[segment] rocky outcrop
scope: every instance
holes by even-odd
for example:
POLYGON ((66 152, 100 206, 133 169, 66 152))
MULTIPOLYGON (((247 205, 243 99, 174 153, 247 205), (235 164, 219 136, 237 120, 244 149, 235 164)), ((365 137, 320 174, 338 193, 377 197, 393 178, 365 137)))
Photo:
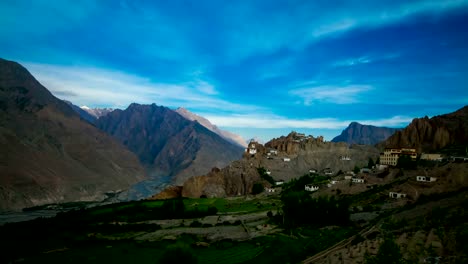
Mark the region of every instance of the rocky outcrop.
POLYGON ((244 147, 246 146, 246 143, 244 139, 240 136, 236 134, 232 133, 228 131, 219 129, 218 127, 214 125, 207 119, 201 116, 195 114, 191 112, 184 108, 179 108, 175 110, 175 111, 182 116, 187 119, 191 121, 196 121, 208 129, 217 134, 228 141, 239 146, 244 147))
POLYGON ((157 194, 152 196, 153 197, 148 198, 148 200, 153 200, 170 199, 177 198, 182 196, 182 186, 170 186, 166 188, 161 192, 157 194))
POLYGON ((0 210, 15 210, 27 207, 53 203, 77 201, 94 201, 106 198, 106 193, 120 191, 145 178, 145 173, 136 156, 111 137, 83 120, 64 102, 56 98, 31 75, 27 70, 17 63, 0 59, 0 210))
POLYGON ((187 197, 198 198, 202 196, 211 197, 221 197, 251 194, 253 185, 261 180, 256 168, 257 168, 258 164, 253 164, 247 160, 240 160, 232 163, 228 166, 222 169, 215 168, 209 173, 205 175, 190 178, 183 184, 182 196, 187 197))
POLYGON ((151 177, 155 178, 169 176, 173 178, 172 182, 180 186, 187 178, 209 172, 212 167, 224 167, 232 161, 240 158, 244 149, 227 141, 198 123, 188 120, 169 108, 155 105, 141 105, 133 103, 125 110, 116 110, 98 119, 96 123, 99 128, 114 136, 138 156, 143 165, 145 165, 151 177))
POLYGON ((419 152, 429 152, 436 151, 449 145, 455 144, 468 145, 468 105, 455 112, 430 118, 427 117, 414 119, 405 129, 397 132, 380 145, 382 147, 409 147, 414 148, 419 152))
POLYGON ((332 142, 345 142, 349 144, 355 144, 374 145, 385 140, 399 130, 395 128, 382 127, 378 127, 369 125, 363 125, 357 122, 353 122, 349 124, 349 125, 340 135, 332 139, 332 142))

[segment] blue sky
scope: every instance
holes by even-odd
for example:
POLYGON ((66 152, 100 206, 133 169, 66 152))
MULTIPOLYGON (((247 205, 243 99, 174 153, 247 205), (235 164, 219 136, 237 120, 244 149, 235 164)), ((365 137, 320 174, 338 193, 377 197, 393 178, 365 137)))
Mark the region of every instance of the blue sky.
POLYGON ((430 116, 451 112, 468 104, 468 0, 436 1, 227 1, 75 1, 71 0, 41 1, 2 0, 0 4, 0 57, 22 63, 57 97, 92 107, 126 108, 130 103, 155 103, 173 108, 182 107, 205 117, 222 128, 238 133, 247 139, 256 136, 266 141, 294 130, 331 140, 352 121, 381 126, 404 127, 415 117, 430 116))

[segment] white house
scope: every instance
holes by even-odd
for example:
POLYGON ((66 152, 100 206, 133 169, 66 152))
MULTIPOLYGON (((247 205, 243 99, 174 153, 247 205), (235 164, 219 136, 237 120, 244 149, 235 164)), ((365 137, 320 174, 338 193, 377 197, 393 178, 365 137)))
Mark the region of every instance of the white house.
POLYGON ((252 141, 253 142, 250 142, 246 151, 251 155, 253 155, 257 153, 256 144, 256 143, 252 141))
POLYGON ((392 198, 398 199, 401 198, 405 198, 407 195, 408 194, 393 192, 389 192, 389 197, 392 198))
POLYGON ((290 158, 283 158, 283 161, 286 162, 290 162, 290 158))
POLYGON ((346 180, 350 180, 354 177, 351 175, 345 175, 344 178, 346 180))
POLYGON ((284 184, 284 180, 278 180, 280 181, 276 181, 275 184, 276 185, 280 185, 284 184))
POLYGON ((337 181, 334 180, 330 181, 327 185, 327 187, 331 187, 339 182, 337 181))
POLYGON ((366 181, 364 179, 356 178, 352 178, 352 182, 355 183, 363 183, 366 181))
POLYGON ((278 153, 278 151, 274 149, 272 149, 268 152, 271 154, 277 155, 278 153))
POLYGON ((346 161, 350 161, 351 160, 350 156, 341 156, 341 158, 340 156, 341 160, 346 161))
POLYGON ((333 175, 333 171, 329 168, 325 168, 323 171, 325 175, 333 175))
POLYGON ((420 182, 434 182, 438 179, 434 177, 422 176, 416 176, 416 180, 420 182))
POLYGON ((379 164, 375 164, 377 165, 375 166, 377 170, 382 171, 386 169, 388 169, 388 165, 379 164))
POLYGON ((306 184, 308 185, 305 185, 305 190, 307 191, 314 192, 318 190, 319 188, 319 186, 310 184, 306 184))
POLYGON ((271 175, 271 171, 267 170, 266 173, 267 175, 271 175))
POLYGON ((317 173, 318 172, 317 169, 311 169, 310 168, 309 173, 317 173))
POLYGON ((275 189, 273 188, 265 188, 265 191, 268 193, 274 193, 275 191, 275 189))

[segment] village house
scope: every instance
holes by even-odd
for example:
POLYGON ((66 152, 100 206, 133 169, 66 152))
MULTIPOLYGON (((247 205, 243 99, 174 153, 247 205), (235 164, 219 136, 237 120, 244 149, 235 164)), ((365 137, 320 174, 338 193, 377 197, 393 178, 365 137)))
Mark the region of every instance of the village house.
POLYGON ((344 178, 346 180, 350 180, 354 177, 351 175, 345 175, 344 178))
POLYGON ((350 161, 351 160, 350 156, 340 156, 340 159, 344 161, 350 161))
POLYGON ((443 159, 442 154, 436 154, 426 153, 422 153, 420 159, 423 160, 438 161, 442 161, 443 159))
POLYGON ((283 158, 283 161, 286 162, 290 162, 290 158, 283 158))
POLYGON ((274 193, 275 191, 275 189, 273 188, 265 188, 265 191, 268 193, 274 193))
POLYGON ((267 170, 266 169, 266 174, 269 175, 271 175, 271 171, 267 170))
POLYGON ((275 149, 270 149, 269 152, 270 154, 277 155, 278 153, 279 152, 275 149))
POLYGON ((309 169, 309 173, 316 173, 319 171, 316 169, 309 169))
POLYGON ((435 182, 437 179, 438 178, 426 176, 416 176, 416 180, 419 182, 435 182))
POLYGON ((275 181, 275 185, 280 185, 284 184, 284 180, 277 180, 279 181, 275 181))
POLYGON ((389 197, 392 198, 398 199, 400 198, 404 198, 408 195, 404 193, 390 192, 389 193, 389 197))
POLYGON ((376 164, 375 167, 377 170, 382 171, 386 169, 388 169, 388 165, 380 164, 376 164))
POLYGON ((325 168, 323 171, 324 174, 327 175, 333 175, 333 171, 329 168, 325 168))
POLYGON ((366 181, 364 179, 356 178, 352 178, 352 182, 355 183, 363 183, 366 181))
POLYGON ((311 184, 307 184, 306 186, 305 184, 305 191, 315 192, 316 191, 319 189, 319 186, 311 184))
POLYGON ((330 181, 327 185, 328 188, 329 186, 329 188, 338 183, 338 181, 334 180, 330 181))
POLYGON ((399 156, 407 155, 412 158, 410 159, 416 160, 417 156, 417 153, 415 149, 405 148, 386 148, 383 153, 380 154, 380 164, 387 165, 396 166, 398 161, 399 156))

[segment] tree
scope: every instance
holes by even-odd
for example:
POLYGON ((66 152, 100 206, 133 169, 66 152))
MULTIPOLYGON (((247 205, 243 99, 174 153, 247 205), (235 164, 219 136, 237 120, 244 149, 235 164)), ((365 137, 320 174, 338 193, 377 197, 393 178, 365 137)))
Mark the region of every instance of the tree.
POLYGON ((161 257, 158 263, 171 264, 177 264, 181 263, 190 264, 195 264, 198 262, 196 257, 193 253, 189 247, 183 244, 175 244, 177 245, 169 246, 161 257))
POLYGON ((360 169, 356 164, 353 171, 355 174, 359 173, 360 169))
POLYGON ((252 188, 252 194, 256 195, 257 194, 262 193, 264 190, 264 186, 260 183, 255 183, 252 188))
POLYGON ((403 169, 416 169, 417 164, 415 160, 414 162, 411 157, 408 155, 401 155, 398 159, 396 167, 403 169))
POLYGON ((394 241, 392 238, 387 237, 384 241, 380 247, 376 256, 366 256, 365 259, 365 263, 368 264, 401 264, 405 263, 405 260, 404 260, 401 252, 399 247, 394 241))
POLYGON ((368 168, 370 169, 374 167, 375 165, 375 164, 372 158, 369 158, 368 164, 368 168))

